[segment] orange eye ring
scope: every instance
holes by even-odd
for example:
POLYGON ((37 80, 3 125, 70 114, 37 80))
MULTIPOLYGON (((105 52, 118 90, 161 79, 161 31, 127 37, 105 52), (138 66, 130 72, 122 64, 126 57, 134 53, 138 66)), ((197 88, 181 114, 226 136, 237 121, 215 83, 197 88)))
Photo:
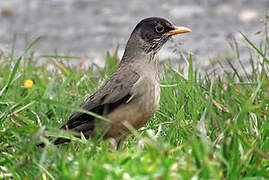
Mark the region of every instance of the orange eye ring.
POLYGON ((162 33, 164 30, 164 26, 163 26, 160 24, 159 24, 155 26, 155 31, 158 33, 162 33))

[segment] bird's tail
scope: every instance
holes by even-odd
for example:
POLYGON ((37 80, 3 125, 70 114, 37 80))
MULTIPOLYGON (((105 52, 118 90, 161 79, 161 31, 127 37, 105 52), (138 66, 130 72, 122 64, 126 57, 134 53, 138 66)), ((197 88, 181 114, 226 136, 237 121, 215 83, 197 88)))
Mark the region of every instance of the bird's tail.
MULTIPOLYGON (((77 126, 73 126, 72 128, 68 128, 68 126, 66 125, 63 126, 59 129, 64 130, 69 130, 71 131, 80 133, 81 132, 83 133, 85 138, 87 139, 89 138, 89 134, 92 134, 89 132, 93 131, 93 127, 92 123, 86 122, 87 123, 77 124, 77 126)), ((62 138, 58 138, 52 143, 55 145, 61 144, 64 143, 70 142, 70 139, 62 138)), ((40 147, 41 147, 41 148, 45 146, 45 143, 40 143, 35 146, 40 147)), ((48 141, 52 141, 51 139, 48 141)), ((75 136, 78 137, 79 139, 79 136, 75 136)))

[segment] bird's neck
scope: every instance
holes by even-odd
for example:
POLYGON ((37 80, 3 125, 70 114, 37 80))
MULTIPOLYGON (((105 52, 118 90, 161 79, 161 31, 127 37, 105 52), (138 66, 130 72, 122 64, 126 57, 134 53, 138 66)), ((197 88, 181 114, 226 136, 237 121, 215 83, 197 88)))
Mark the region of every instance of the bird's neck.
POLYGON ((131 36, 131 37, 128 41, 122 58, 121 63, 127 62, 142 61, 147 61, 150 63, 159 63, 154 61, 158 61, 158 58, 156 58, 156 53, 155 53, 152 51, 147 51, 146 47, 145 46, 145 42, 139 38, 137 38, 133 36, 131 36))

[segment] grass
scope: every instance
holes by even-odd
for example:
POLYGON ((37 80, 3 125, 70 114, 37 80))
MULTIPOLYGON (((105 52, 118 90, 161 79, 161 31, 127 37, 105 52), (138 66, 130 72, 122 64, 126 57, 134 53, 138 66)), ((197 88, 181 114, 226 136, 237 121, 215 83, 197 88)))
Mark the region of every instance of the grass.
POLYGON ((88 140, 75 138, 71 133, 58 131, 59 126, 66 122, 73 111, 83 111, 77 107, 102 84, 118 65, 117 53, 107 55, 105 68, 101 68, 95 65, 86 70, 82 68, 68 67, 64 62, 68 57, 49 56, 37 57, 29 51, 39 39, 30 44, 23 55, 17 59, 11 54, 0 54, 0 163, 0 178, 11 179, 139 179, 269 179, 269 81, 268 74, 269 66, 268 61, 269 39, 266 32, 262 47, 257 48, 244 34, 243 36, 254 55, 251 73, 241 75, 235 67, 230 63, 233 73, 223 70, 222 76, 200 75, 192 68, 192 56, 188 58, 189 64, 186 78, 182 73, 181 67, 174 69, 168 64, 164 65, 164 76, 162 81, 160 109, 145 127, 136 132, 126 140, 123 150, 115 151, 110 149, 108 141, 103 141, 97 138, 88 140), (49 143, 48 138, 67 137, 73 139, 70 144, 61 145, 57 147, 49 143), (30 88, 23 88, 24 80, 32 80, 35 84, 30 88), (48 144, 42 149, 35 146, 40 140, 48 144), (42 65, 36 66, 36 62, 47 59, 42 65), (53 64, 54 70, 48 70, 53 64))

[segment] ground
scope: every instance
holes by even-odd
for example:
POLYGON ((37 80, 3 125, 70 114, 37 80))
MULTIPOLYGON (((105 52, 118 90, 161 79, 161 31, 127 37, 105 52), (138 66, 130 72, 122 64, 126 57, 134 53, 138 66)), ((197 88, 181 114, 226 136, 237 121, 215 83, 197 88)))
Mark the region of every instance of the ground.
POLYGON ((56 0, 8 0, 0 2, 0 19, 1 23, 0 34, 0 50, 7 51, 11 49, 13 36, 17 33, 16 50, 18 54, 22 52, 28 42, 40 36, 42 38, 38 45, 34 48, 35 53, 44 55, 72 55, 81 57, 85 65, 94 62, 102 66, 104 65, 104 57, 107 50, 114 48, 119 44, 119 56, 121 56, 129 36, 133 28, 141 19, 151 16, 160 16, 168 19, 177 25, 189 27, 194 31, 190 34, 182 35, 175 37, 173 43, 167 44, 160 54, 161 60, 172 59, 174 64, 178 64, 178 52, 174 52, 174 47, 181 52, 193 53, 194 62, 207 70, 210 65, 210 61, 216 57, 231 56, 235 54, 229 46, 229 42, 232 42, 234 38, 239 42, 242 61, 246 63, 250 53, 243 42, 240 31, 246 34, 248 38, 257 43, 262 39, 262 34, 255 33, 263 30, 263 20, 268 9, 269 5, 269 0, 260 0, 256 1, 250 0, 174 0, 170 1, 160 0, 150 0, 144 1, 140 0, 130 1, 121 0, 116 2, 115 1, 83 0, 68 0, 64 1, 56 0))

